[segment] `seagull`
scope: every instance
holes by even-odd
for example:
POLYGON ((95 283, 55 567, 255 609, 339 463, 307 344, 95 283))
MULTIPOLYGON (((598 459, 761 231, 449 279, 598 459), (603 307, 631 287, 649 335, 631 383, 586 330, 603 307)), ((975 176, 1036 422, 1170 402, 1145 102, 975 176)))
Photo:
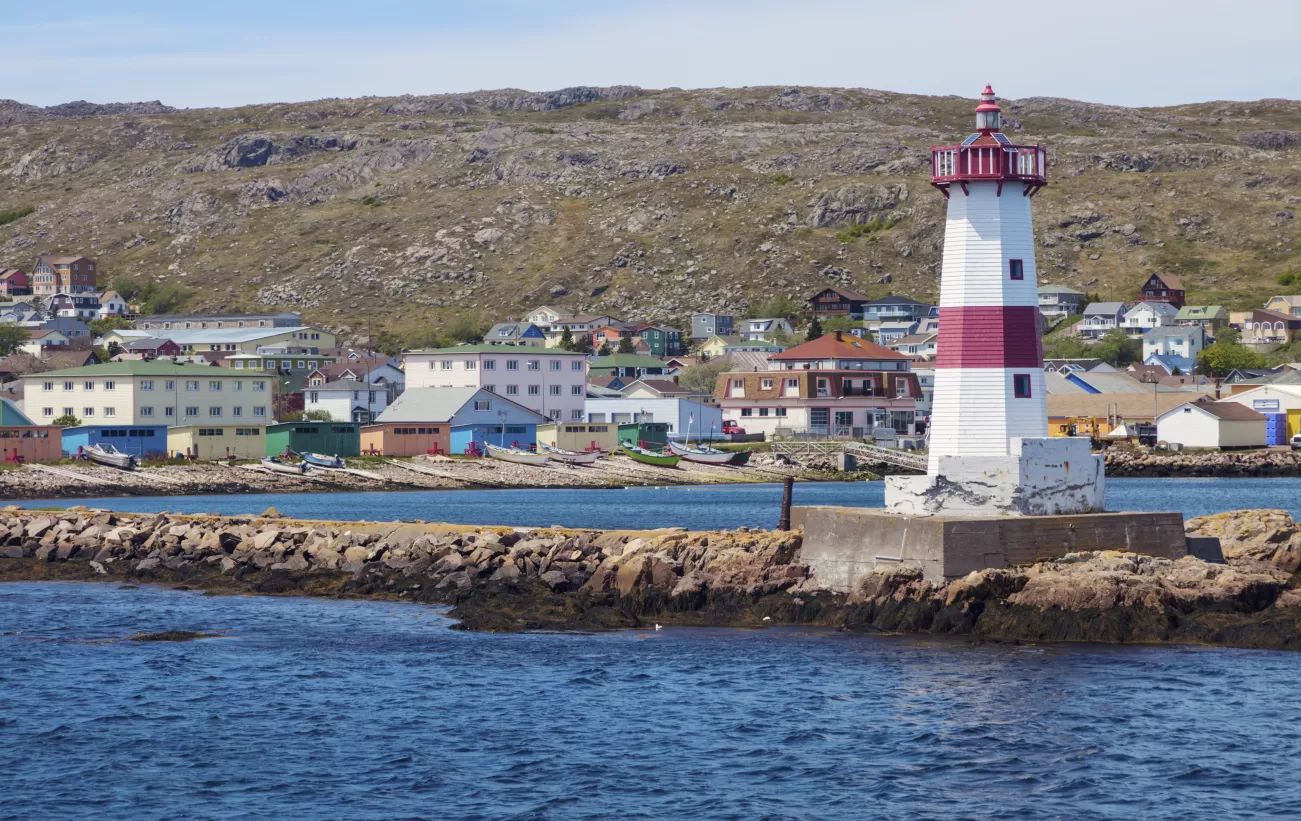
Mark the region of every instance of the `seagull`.
POLYGON ((655 631, 659 631, 662 630, 662 625, 656 623, 654 626, 655 631))
POLYGON ((764 617, 763 617, 762 621, 770 621, 771 619, 771 617, 766 616, 764 617))

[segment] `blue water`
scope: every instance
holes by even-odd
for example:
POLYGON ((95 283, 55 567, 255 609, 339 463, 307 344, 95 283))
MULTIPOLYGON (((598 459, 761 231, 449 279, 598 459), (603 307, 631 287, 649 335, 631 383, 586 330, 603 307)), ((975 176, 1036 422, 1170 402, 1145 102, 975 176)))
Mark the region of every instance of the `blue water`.
POLYGON ((483 635, 451 631, 437 609, 421 605, 280 598, 205 597, 198 593, 98 584, 0 584, 0 819, 228 819, 232 821, 342 819, 919 819, 923 818, 1222 819, 1296 818, 1301 801, 1301 706, 1295 698, 1301 655, 1253 651, 1084 646, 971 647, 963 644, 788 629, 759 631, 689 629, 605 634, 483 635), (224 638, 180 644, 121 641, 137 631, 214 631, 224 638))
MULTIPOLYGON (((777 524, 781 494, 779 484, 725 486, 605 489, 362 492, 317 494, 251 494, 32 500, 15 502, 28 507, 83 504, 127 512, 217 513, 224 515, 259 513, 273 506, 282 514, 309 519, 391 521, 414 519, 454 523, 605 528, 651 528, 680 526, 692 529, 719 529, 746 526, 770 528, 777 524)), ((1301 479, 1271 478, 1143 479, 1107 479, 1110 510, 1177 511, 1188 517, 1246 508, 1283 508, 1301 520, 1301 479)), ((838 505, 876 507, 883 505, 883 482, 798 483, 793 496, 797 505, 838 505)))

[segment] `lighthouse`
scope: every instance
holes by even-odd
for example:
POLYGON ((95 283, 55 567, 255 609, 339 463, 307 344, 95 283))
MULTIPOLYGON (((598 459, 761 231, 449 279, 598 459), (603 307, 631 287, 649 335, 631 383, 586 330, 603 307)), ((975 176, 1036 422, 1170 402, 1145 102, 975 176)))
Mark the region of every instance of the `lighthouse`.
POLYGON ((947 200, 939 309, 939 331, 926 477, 894 477, 887 483, 886 508, 909 513, 954 512, 979 515, 1075 513, 1103 509, 1102 459, 1090 453, 1088 440, 1049 439, 1031 212, 1034 195, 1047 185, 1045 146, 1016 144, 1003 135, 1001 110, 992 87, 987 84, 975 109, 976 130, 959 144, 932 148, 932 184, 947 200))

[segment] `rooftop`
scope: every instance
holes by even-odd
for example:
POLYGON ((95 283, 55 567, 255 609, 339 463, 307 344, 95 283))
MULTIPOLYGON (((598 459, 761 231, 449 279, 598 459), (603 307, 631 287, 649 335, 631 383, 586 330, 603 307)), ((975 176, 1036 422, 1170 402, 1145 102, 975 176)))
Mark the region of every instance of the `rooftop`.
POLYGON ((1084 315, 1111 315, 1123 311, 1125 307, 1123 302, 1096 302, 1087 306, 1084 310, 1084 315))
POLYGON ((120 376, 180 376, 189 375, 214 377, 221 376, 242 376, 241 374, 207 365, 182 364, 166 360, 130 360, 119 362, 113 362, 45 372, 34 376, 46 377, 55 376, 59 377, 120 376))
POLYGON ((1083 292, 1062 285, 1048 284, 1039 286, 1038 291, 1041 294, 1070 294, 1084 296, 1083 292))
POLYGON ((840 359, 907 359, 904 355, 883 346, 851 336, 846 336, 839 332, 835 332, 793 347, 772 357, 772 361, 790 361, 840 359))
POLYGON ((662 360, 652 356, 640 354, 622 354, 616 353, 608 356, 592 358, 589 366, 591 369, 616 367, 620 368, 629 367, 636 368, 667 367, 666 363, 662 360))
POLYGON ((486 398, 508 411, 507 422, 533 421, 538 422, 548 421, 543 416, 506 398, 477 387, 436 387, 432 388, 409 388, 400 395, 377 418, 377 423, 409 422, 413 423, 430 422, 450 422, 457 412, 474 398, 486 398))
POLYGON ((237 344, 256 341, 268 337, 299 332, 322 332, 318 329, 306 326, 283 326, 279 327, 247 328, 170 329, 159 331, 128 329, 111 331, 122 339, 137 339, 162 335, 181 345, 197 343, 227 344, 237 344))
POLYGON ((585 356, 585 354, 556 348, 539 348, 526 345, 477 343, 461 345, 443 348, 431 348, 411 350, 408 354, 435 355, 485 354, 499 355, 513 351, 528 354, 539 355, 544 354, 549 356, 560 355, 585 356))

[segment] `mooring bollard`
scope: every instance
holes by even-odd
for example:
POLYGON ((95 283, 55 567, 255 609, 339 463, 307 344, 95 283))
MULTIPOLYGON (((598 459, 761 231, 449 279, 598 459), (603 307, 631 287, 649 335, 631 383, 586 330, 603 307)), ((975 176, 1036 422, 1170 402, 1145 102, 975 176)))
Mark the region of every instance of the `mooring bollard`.
POLYGON ((791 528, 791 514, 793 487, 793 477, 788 476, 783 478, 783 492, 778 529, 782 531, 789 531, 791 528))

